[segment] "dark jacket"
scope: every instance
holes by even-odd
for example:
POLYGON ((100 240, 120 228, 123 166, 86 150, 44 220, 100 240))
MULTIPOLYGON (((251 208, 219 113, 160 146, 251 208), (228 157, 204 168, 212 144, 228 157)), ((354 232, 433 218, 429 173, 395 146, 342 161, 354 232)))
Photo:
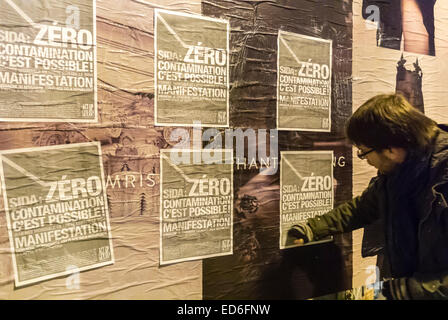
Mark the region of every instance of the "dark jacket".
POLYGON ((408 161, 393 175, 379 175, 372 179, 368 187, 361 195, 348 202, 341 205, 324 215, 306 221, 313 233, 313 240, 318 240, 332 234, 347 232, 373 224, 380 224, 381 235, 380 239, 385 250, 385 254, 389 261, 391 276, 398 280, 393 284, 394 297, 404 299, 448 299, 448 126, 440 126, 441 131, 437 138, 432 152, 417 161, 408 161))

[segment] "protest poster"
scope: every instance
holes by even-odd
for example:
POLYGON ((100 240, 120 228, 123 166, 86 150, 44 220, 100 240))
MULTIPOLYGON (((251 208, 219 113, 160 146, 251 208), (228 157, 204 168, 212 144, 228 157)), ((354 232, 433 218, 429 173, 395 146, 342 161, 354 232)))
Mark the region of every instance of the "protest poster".
POLYGON ((332 66, 332 40, 321 39, 283 31, 279 29, 278 38, 278 55, 277 102, 277 129, 282 130, 294 130, 324 132, 331 132, 331 88, 332 66))
POLYGON ((98 142, 83 143, 19 149, 0 151, 1 177, 3 196, 8 228, 16 286, 22 286, 49 279, 115 263, 114 262, 109 216, 100 146, 98 142))
MULTIPOLYGON (((294 224, 304 222, 308 219, 316 217, 326 213, 333 208, 334 200, 333 173, 333 151, 281 151, 281 157, 280 168, 281 172, 280 183, 280 249, 283 249, 297 246, 288 239, 287 235, 288 231, 294 224)), ((309 243, 313 244, 331 240, 331 238, 309 243)))
POLYGON ((187 150, 172 149, 168 150, 161 150, 160 205, 160 264, 166 264, 232 254, 233 250, 233 175, 232 150, 187 150))
POLYGON ((41 122, 98 122, 96 67, 96 0, 72 0, 63 3, 55 0, 6 0, 0 2, 0 14, 2 23, 0 29, 0 121, 41 122))
POLYGON ((196 121, 207 127, 229 127, 229 25, 228 21, 213 18, 155 9, 155 76, 155 124, 162 126, 192 126, 196 121))

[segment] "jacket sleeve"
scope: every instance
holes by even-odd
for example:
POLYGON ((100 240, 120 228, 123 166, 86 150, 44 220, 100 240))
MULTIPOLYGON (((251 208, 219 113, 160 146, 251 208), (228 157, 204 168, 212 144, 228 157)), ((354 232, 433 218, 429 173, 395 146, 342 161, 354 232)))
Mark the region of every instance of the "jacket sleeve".
MULTIPOLYGON (((405 277, 397 279, 391 280, 388 286, 391 298, 399 300, 403 299, 420 300, 448 300, 448 270, 442 270, 444 271, 433 273, 417 273, 410 277, 405 277)), ((446 261, 447 250, 444 244, 447 240, 447 234, 445 229, 448 224, 448 219, 437 219, 438 223, 439 240, 445 249, 437 252, 434 254, 445 255, 438 258, 446 261)), ((441 210, 441 214, 444 215, 448 214, 446 199, 448 199, 448 184, 447 184, 439 190, 443 196, 443 201, 445 204, 441 210)), ((446 262, 442 265, 446 266, 446 262)), ((445 178, 448 179, 448 174, 445 178)))
MULTIPOLYGON (((412 277, 389 280, 386 287, 388 292, 383 294, 394 300, 448 300, 448 271, 442 273, 426 275, 417 275, 412 277)), ((383 286, 383 292, 384 290, 384 284, 383 286)))
POLYGON ((334 209, 323 215, 312 218, 307 220, 307 225, 311 228, 313 235, 313 240, 318 240, 326 237, 330 235, 339 234, 361 228, 373 222, 378 219, 380 215, 378 201, 384 191, 382 188, 383 183, 381 177, 376 177, 371 180, 367 189, 359 196, 347 202, 340 205, 334 209))

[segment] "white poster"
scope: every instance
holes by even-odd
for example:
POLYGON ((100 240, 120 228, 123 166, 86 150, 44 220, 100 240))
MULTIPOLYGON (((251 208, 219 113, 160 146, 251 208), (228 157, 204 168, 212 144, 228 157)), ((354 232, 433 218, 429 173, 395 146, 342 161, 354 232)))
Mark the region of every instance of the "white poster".
POLYGON ((277 92, 277 129, 282 130, 293 130, 327 132, 331 132, 331 87, 332 65, 332 41, 278 30, 278 69, 277 92))
POLYGON ((52 0, 5 0, 0 2, 0 121, 65 122, 98 122, 97 100, 96 59, 96 25, 95 0, 71 0, 67 2, 52 0))
POLYGON ((210 159, 210 151, 169 149, 171 150, 161 150, 160 230, 160 264, 165 264, 205 258, 233 254, 233 175, 232 150, 213 150, 213 159, 210 159))
POLYGON ((197 122, 209 127, 229 127, 229 21, 162 10, 155 10, 155 125, 170 126, 192 126, 197 122))
POLYGON ((0 151, 1 178, 14 270, 16 286, 21 286, 114 263, 109 218, 109 212, 99 143, 95 142, 0 151))
MULTIPOLYGON (((281 154, 280 206, 280 249, 297 246, 292 243, 288 243, 287 232, 295 224, 305 222, 306 220, 326 213, 332 209, 334 201, 333 178, 333 151, 283 151, 281 154)), ((321 241, 311 242, 313 244, 330 240, 326 239, 321 241)))

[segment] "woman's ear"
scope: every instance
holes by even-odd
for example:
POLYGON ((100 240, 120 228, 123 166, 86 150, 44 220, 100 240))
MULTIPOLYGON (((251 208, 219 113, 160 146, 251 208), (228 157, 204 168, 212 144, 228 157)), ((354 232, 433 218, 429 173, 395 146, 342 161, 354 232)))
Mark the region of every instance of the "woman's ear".
POLYGON ((391 147, 389 148, 384 150, 384 155, 391 160, 397 163, 401 163, 405 161, 407 153, 405 149, 403 148, 395 147, 391 147))

